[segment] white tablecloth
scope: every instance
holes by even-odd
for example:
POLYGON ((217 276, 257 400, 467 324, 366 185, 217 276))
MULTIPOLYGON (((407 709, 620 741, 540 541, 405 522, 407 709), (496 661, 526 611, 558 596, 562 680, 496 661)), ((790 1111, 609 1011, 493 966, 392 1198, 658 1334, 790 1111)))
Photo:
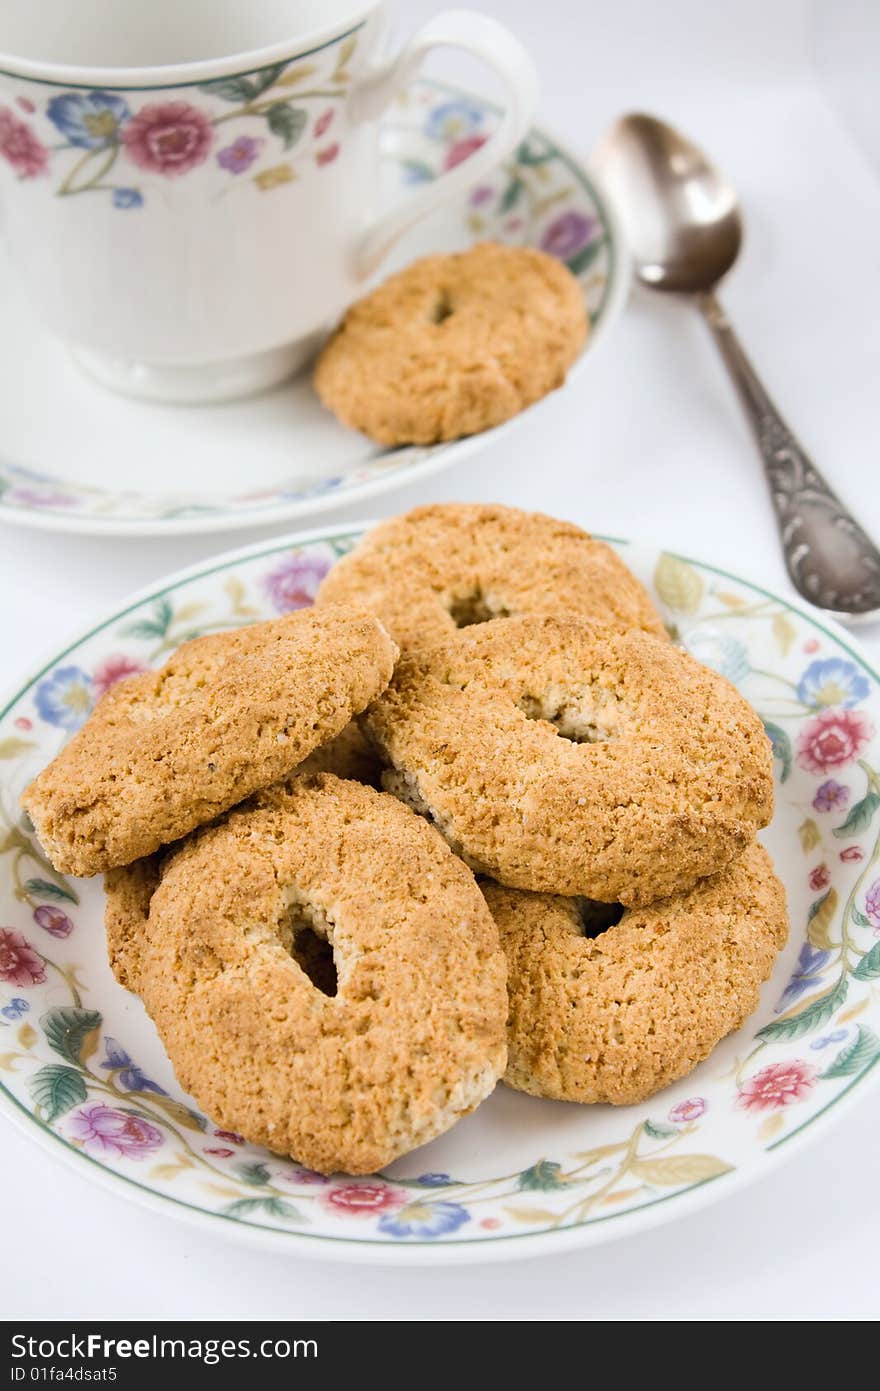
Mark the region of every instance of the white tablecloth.
MULTIPOLYGON (((483 4, 527 40, 544 81, 541 120, 584 154, 615 113, 636 107, 662 113, 690 131, 715 154, 740 188, 749 226, 744 258, 725 293, 726 304, 776 396, 818 463, 876 536, 880 536, 876 449, 880 340, 880 182, 870 154, 880 149, 880 132, 857 124, 877 106, 857 84, 874 81, 862 53, 880 40, 880 26, 867 5, 751 0, 721 6, 698 0, 591 0, 486 0, 483 4), (846 123, 828 100, 850 91, 846 123), (823 45, 819 81, 811 49, 823 45)), ((880 1209, 870 1196, 880 1160, 880 1111, 875 1094, 854 1107, 831 1132, 768 1179, 695 1217, 589 1252, 480 1269, 369 1271, 261 1253, 142 1210, 69 1171, 4 1124, 0 1157, 4 1250, 0 1297, 5 1317, 568 1318, 838 1318, 874 1316, 880 1209)), ((543 508, 611 534, 649 537, 785 592, 788 588, 752 442, 704 330, 686 306, 638 297, 575 387, 543 403, 510 437, 446 474, 381 497, 376 516, 435 499, 482 499, 543 508)), ((7 683, 135 588, 225 547, 225 537, 115 542, 3 529, 0 534, 3 651, 7 683)), ((402 30, 443 7, 423 0, 403 0, 399 7, 402 30)), ((437 70, 468 78, 473 70, 449 58, 437 70)), ((862 634, 869 650, 880 661, 880 630, 862 634)), ((257 538, 239 533, 228 545, 257 538)))

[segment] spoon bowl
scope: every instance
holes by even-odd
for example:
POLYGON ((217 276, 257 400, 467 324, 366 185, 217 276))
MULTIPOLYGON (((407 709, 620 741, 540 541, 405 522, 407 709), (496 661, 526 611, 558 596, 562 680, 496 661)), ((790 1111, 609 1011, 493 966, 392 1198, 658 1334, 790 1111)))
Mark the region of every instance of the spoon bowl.
POLYGON ((596 150, 592 160, 611 198, 618 206, 638 277, 653 289, 691 294, 710 291, 733 266, 742 245, 743 225, 734 188, 696 145, 667 124, 645 113, 632 113, 616 121, 596 150))

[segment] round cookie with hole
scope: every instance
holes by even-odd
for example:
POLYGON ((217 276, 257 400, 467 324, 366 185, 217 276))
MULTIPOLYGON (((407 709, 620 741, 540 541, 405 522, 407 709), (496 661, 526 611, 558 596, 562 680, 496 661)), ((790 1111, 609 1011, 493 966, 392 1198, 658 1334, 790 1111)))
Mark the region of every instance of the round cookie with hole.
POLYGON ((445 1131, 489 1095, 506 1066, 506 971, 496 928, 473 876, 431 827, 388 795, 326 774, 302 777, 266 791, 158 861, 116 871, 106 877, 110 960, 125 985, 140 994, 159 1032, 181 1084, 216 1123, 322 1172, 370 1173, 445 1131))
POLYGON ((259 789, 290 773, 317 749, 336 737, 388 683, 398 651, 378 619, 360 609, 331 605, 183 643, 161 668, 118 682, 103 696, 85 725, 24 792, 22 802, 53 865, 61 872, 85 876, 134 861, 212 819, 259 789))
POLYGON ((376 614, 402 650, 436 645, 454 637, 456 630, 495 618, 532 614, 575 617, 621 630, 639 629, 665 637, 664 624, 649 595, 612 548, 575 525, 545 515, 494 504, 437 504, 420 507, 380 524, 332 568, 319 589, 317 602, 354 603, 376 614))
POLYGON ((487 242, 460 253, 429 256, 416 261, 351 306, 319 356, 313 381, 319 398, 345 424, 386 445, 431 444, 480 432, 507 420, 563 383, 587 336, 588 322, 581 285, 563 263, 539 250, 487 242))
POLYGON ((636 910, 545 894, 531 894, 485 882, 482 891, 498 926, 508 965, 509 1015, 507 1085, 533 1095, 583 1103, 635 1104, 688 1074, 758 1007, 761 984, 768 978, 788 933, 785 893, 766 851, 757 842, 719 873, 698 883, 692 890, 636 910))
POLYGON ((382 784, 433 821, 467 864, 509 886, 639 905, 685 890, 741 853, 773 814, 772 752, 759 717, 730 683, 670 643, 642 632, 615 633, 565 619, 521 617, 494 620, 460 633, 444 645, 403 655, 388 688, 366 711, 364 726, 390 767, 382 784))

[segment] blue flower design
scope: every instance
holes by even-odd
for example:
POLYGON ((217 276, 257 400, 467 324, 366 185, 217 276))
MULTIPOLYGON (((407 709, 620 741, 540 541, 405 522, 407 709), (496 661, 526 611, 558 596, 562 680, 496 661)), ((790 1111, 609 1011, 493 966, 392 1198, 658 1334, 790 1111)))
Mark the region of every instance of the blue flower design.
POLYGON ((35 703, 38 714, 44 721, 71 732, 79 729, 85 722, 93 706, 93 689, 91 677, 78 666, 58 667, 50 677, 38 684, 35 695, 35 703))
POLYGON ((418 1177, 416 1181, 420 1186, 429 1187, 440 1187, 448 1185, 451 1181, 450 1177, 447 1173, 429 1172, 418 1177))
POLYGON ((107 1036, 105 1040, 106 1058, 100 1065, 104 1069, 112 1070, 119 1069, 119 1079, 123 1087, 128 1090, 138 1092, 151 1091, 159 1095, 167 1095, 166 1091, 146 1076, 114 1038, 107 1036))
POLYGON ((385 1234, 398 1238, 431 1239, 453 1232, 470 1220, 470 1214, 459 1204, 448 1202, 415 1202, 398 1211, 386 1214, 379 1219, 378 1229, 385 1234))
POLYGON ((96 90, 89 93, 73 92, 61 94, 52 98, 47 104, 47 115, 60 132, 65 136, 71 145, 86 149, 104 148, 116 142, 120 126, 132 115, 126 101, 120 95, 96 90))
POLYGON ((814 709, 833 707, 851 708, 867 698, 871 689, 869 681, 855 664, 840 658, 835 657, 813 661, 803 673, 797 687, 797 697, 806 705, 814 709))
POLYGON ((143 206, 144 200, 142 193, 137 188, 115 188, 112 195, 112 205, 119 209, 128 209, 139 208, 143 206))
POLYGON ((425 127, 425 134, 430 138, 446 142, 459 139, 474 132, 482 126, 485 112, 482 107, 464 98, 460 98, 442 104, 430 110, 425 127))
POLYGON ((821 1050, 835 1043, 842 1042, 847 1036, 847 1028, 835 1030, 835 1031, 812 1041, 810 1045, 811 1049, 816 1050, 821 1050))
POLYGON ((740 683, 748 674, 750 666, 747 650, 742 642, 713 628, 699 628, 682 636, 688 651, 699 661, 717 672, 735 684, 740 683))
POLYGON ((16 1020, 28 1012, 30 1007, 28 1002, 24 998, 18 997, 14 997, 0 1012, 6 1018, 11 1021, 16 1020))
POLYGON ((830 952, 812 947, 809 942, 805 942, 801 948, 796 967, 774 1012, 778 1014, 803 995, 818 985, 821 972, 829 959, 830 952))

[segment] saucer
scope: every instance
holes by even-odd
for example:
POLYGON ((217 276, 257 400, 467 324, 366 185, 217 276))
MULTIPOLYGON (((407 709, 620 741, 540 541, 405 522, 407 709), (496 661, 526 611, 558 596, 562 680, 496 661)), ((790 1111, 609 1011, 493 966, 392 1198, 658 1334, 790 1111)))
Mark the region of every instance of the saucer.
MULTIPOLYGON (((140 536, 231 530, 295 520, 360 500, 449 466, 499 431, 515 428, 518 417, 495 430, 454 442, 426 447, 384 448, 339 424, 317 401, 307 374, 259 397, 210 406, 160 406, 115 395, 91 381, 31 314, 9 263, 0 259, 0 290, 6 328, 0 346, 0 374, 4 383, 4 425, 0 469, 0 521, 70 532, 140 536)), ((591 339, 571 375, 581 370, 623 303, 627 282, 623 251, 611 213, 580 162, 547 133, 535 128, 493 177, 442 208, 401 239, 381 271, 382 276, 424 254, 460 250, 485 239, 540 248, 561 257, 581 282, 592 325, 591 339)), ((470 91, 420 80, 389 111, 381 126, 383 194, 390 202, 410 185, 434 179, 475 152, 499 120, 499 109, 470 91)))

